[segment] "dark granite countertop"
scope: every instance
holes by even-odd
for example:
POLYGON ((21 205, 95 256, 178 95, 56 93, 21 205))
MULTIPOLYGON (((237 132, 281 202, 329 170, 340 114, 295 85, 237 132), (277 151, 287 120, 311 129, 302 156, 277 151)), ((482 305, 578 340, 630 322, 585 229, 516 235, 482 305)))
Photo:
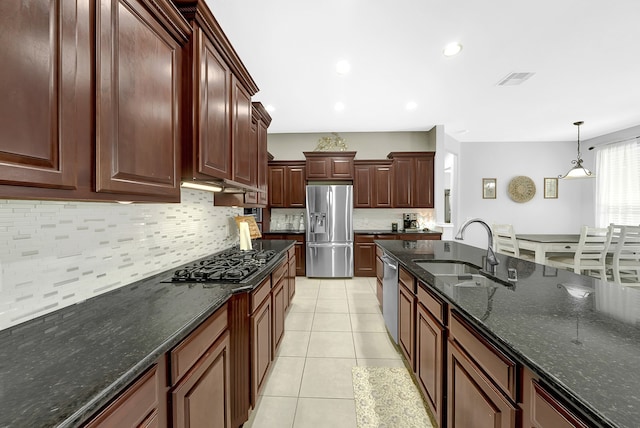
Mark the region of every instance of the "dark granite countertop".
POLYGON ((251 290, 284 259, 286 251, 296 242, 289 240, 274 241, 254 241, 254 248, 279 251, 260 274, 242 284, 162 283, 179 267, 7 329, 0 331, 0 427, 49 427, 53 426, 74 427, 80 425, 123 390, 135 379, 155 363, 159 356, 173 348, 205 319, 226 303, 232 294, 251 290))
POLYGON ((442 232, 431 230, 399 230, 395 232, 388 229, 378 229, 376 230, 355 230, 354 233, 359 234, 423 234, 430 235, 437 234, 441 236, 442 232))
POLYGON ((485 250, 450 241, 395 241, 380 240, 376 243, 454 307, 489 340, 538 375, 545 384, 584 412, 594 426, 636 428, 640 421, 640 288, 622 286, 566 271, 498 254, 499 263, 495 276, 506 282, 508 268, 515 268, 519 274, 515 287, 481 288, 451 288, 438 281, 429 273, 416 264, 414 260, 462 261, 482 267, 485 250), (572 297, 565 288, 575 285, 590 293, 584 298, 572 297))

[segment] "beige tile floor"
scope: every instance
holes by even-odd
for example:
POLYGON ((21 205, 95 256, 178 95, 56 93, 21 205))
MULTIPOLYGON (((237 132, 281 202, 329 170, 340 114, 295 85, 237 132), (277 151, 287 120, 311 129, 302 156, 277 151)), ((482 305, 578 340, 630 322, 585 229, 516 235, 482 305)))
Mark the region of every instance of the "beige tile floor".
POLYGON ((356 419, 352 380, 352 366, 405 367, 402 358, 388 337, 375 294, 376 278, 331 279, 325 280, 296 277, 296 293, 285 321, 285 334, 256 407, 252 412, 244 428, 356 428, 356 419))

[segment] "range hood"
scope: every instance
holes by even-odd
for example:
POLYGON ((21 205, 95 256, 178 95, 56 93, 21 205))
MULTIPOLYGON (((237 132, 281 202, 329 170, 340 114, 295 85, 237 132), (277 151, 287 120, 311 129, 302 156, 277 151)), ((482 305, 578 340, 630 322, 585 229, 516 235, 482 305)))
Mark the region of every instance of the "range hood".
POLYGON ((219 193, 224 193, 241 194, 249 192, 263 192, 263 190, 256 187, 249 186, 232 180, 224 179, 200 180, 193 179, 189 181, 183 180, 181 184, 181 187, 196 189, 219 193))

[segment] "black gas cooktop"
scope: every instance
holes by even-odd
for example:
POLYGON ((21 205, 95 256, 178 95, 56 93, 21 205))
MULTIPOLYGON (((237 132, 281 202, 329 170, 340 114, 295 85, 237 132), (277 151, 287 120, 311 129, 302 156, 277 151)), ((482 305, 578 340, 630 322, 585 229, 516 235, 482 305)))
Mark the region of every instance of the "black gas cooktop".
POLYGON ((169 282, 223 282, 238 283, 261 270, 277 253, 272 250, 254 250, 242 251, 237 248, 233 248, 214 255, 209 258, 199 261, 189 266, 176 270, 169 282))

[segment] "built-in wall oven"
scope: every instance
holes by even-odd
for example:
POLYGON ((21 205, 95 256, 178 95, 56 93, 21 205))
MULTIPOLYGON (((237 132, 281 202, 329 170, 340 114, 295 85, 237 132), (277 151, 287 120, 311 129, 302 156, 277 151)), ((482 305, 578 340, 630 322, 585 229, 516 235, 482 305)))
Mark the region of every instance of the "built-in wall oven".
POLYGON ((253 215, 256 219, 256 223, 258 228, 262 233, 263 229, 263 217, 262 208, 244 208, 244 215, 253 215))
POLYGON ((382 257, 383 267, 383 316, 387 330, 397 345, 398 341, 398 264, 396 260, 384 253, 382 257))

